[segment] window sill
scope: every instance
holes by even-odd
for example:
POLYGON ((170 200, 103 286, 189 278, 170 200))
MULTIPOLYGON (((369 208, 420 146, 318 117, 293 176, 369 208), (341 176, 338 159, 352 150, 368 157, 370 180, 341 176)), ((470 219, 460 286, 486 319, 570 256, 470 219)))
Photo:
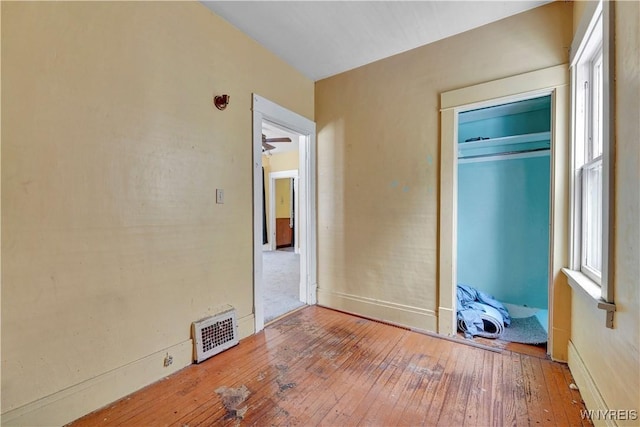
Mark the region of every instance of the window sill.
POLYGON ((602 300, 601 295, 601 288, 596 283, 583 273, 579 271, 563 268, 562 271, 567 277, 571 287, 576 290, 580 290, 592 298, 595 302, 599 302, 602 300))
POLYGON ((595 304, 597 308, 605 310, 607 313, 606 327, 613 328, 613 314, 616 310, 615 304, 607 302, 601 297, 601 288, 592 280, 581 272, 564 268, 561 271, 567 276, 569 285, 575 290, 578 290, 589 297, 595 304))

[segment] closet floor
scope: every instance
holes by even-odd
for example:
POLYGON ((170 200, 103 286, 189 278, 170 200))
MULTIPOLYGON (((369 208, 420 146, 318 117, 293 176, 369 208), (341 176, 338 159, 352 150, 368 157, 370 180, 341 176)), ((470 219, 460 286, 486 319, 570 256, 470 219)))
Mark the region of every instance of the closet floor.
POLYGON ((505 351, 509 351, 543 359, 548 359, 546 344, 538 345, 525 344, 505 341, 498 339, 492 339, 480 337, 475 337, 471 339, 465 338, 463 332, 458 332, 456 338, 458 340, 464 343, 472 343, 505 351))

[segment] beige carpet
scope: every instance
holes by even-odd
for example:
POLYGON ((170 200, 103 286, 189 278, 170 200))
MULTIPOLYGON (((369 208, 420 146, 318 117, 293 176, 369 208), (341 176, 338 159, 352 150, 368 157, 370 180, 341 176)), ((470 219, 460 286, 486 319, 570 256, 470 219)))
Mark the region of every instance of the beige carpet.
POLYGON ((278 250, 276 251, 267 251, 263 252, 264 307, 265 323, 293 310, 304 305, 299 299, 300 267, 300 255, 290 250, 278 250))

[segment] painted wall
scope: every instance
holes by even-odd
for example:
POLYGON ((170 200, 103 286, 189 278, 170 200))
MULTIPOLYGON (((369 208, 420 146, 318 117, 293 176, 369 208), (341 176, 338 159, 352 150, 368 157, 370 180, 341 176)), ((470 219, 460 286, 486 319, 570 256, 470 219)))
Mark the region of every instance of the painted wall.
POLYGON ((188 364, 191 356, 190 322, 214 313, 225 303, 237 308, 241 338, 253 333, 252 249, 252 137, 251 92, 258 93, 308 118, 314 117, 314 84, 197 2, 103 3, 83 2, 2 2, 2 421, 8 425, 63 424, 188 364), (223 93, 231 95, 231 105, 223 112, 212 106, 212 96, 223 93), (225 204, 215 204, 215 188, 225 189, 225 204), (163 368, 165 354, 174 355, 174 365, 163 368))
MULTIPOLYGON (((640 218, 640 125, 638 119, 640 110, 640 2, 616 2, 615 21, 616 57, 615 61, 616 97, 616 133, 615 184, 616 198, 615 217, 614 296, 617 309, 613 329, 605 328, 605 311, 596 308, 595 303, 580 291, 573 291, 571 342, 577 352, 578 358, 570 359, 569 365, 573 372, 583 366, 592 380, 607 409, 640 411, 640 218)), ((638 425, 638 420, 617 421, 619 425, 638 425)), ((602 409, 591 399, 585 403, 592 409, 602 409)))
POLYGON ((572 34, 572 3, 554 2, 525 13, 316 82, 316 118, 318 133, 318 300, 321 304, 426 330, 436 330, 438 241, 439 94, 444 91, 566 63, 572 34))
POLYGON ((291 208, 291 179, 286 178, 284 179, 277 179, 276 182, 276 218, 290 218, 291 208))
POLYGON ((274 154, 270 156, 269 161, 271 172, 276 172, 288 170, 297 170, 299 167, 299 151, 288 151, 286 152, 274 154))
POLYGON ((518 305, 548 309, 549 209, 549 193, 550 161, 549 156, 531 158, 503 160, 488 162, 458 164, 458 282, 470 285, 495 297, 500 301, 518 305))

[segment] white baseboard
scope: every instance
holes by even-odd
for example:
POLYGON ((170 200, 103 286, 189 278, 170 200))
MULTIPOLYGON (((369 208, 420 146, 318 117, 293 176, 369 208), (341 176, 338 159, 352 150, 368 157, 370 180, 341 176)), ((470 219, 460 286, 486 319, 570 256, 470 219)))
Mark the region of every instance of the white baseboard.
POLYGON ((64 425, 169 375, 191 364, 193 359, 193 347, 192 340, 190 339, 103 374, 2 414, 2 426, 41 426, 64 425), (164 360, 167 353, 173 357, 173 362, 169 367, 164 367, 164 360))
POLYGON ((431 310, 384 301, 376 300, 364 297, 336 292, 327 291, 320 288, 317 293, 318 297, 318 305, 360 315, 368 318, 375 319, 421 331, 436 331, 436 314, 431 310))
POLYGON ((452 336, 456 334, 457 328, 456 314, 452 308, 442 307, 438 307, 438 334, 446 336, 452 336))
POLYGON ((238 339, 242 339, 254 334, 255 332, 255 316, 253 313, 249 315, 238 319, 238 339))
MULTIPOLYGON (((595 411, 606 411, 609 409, 601 395, 597 386, 572 341, 569 341, 568 350, 568 365, 587 409, 595 411)), ((594 426, 609 426, 614 427, 617 425, 614 420, 608 419, 592 419, 594 426)))
MULTIPOLYGON (((147 356, 143 358, 70 387, 48 396, 1 414, 3 427, 14 426, 42 426, 63 425, 68 423, 157 381, 193 363, 193 347, 192 340, 188 339, 180 343, 147 356), (164 367, 164 360, 167 353, 173 357, 173 362, 169 367, 164 367)), ((253 334, 255 330, 255 318, 253 314, 238 319, 238 335, 240 339, 247 337, 253 334)))

